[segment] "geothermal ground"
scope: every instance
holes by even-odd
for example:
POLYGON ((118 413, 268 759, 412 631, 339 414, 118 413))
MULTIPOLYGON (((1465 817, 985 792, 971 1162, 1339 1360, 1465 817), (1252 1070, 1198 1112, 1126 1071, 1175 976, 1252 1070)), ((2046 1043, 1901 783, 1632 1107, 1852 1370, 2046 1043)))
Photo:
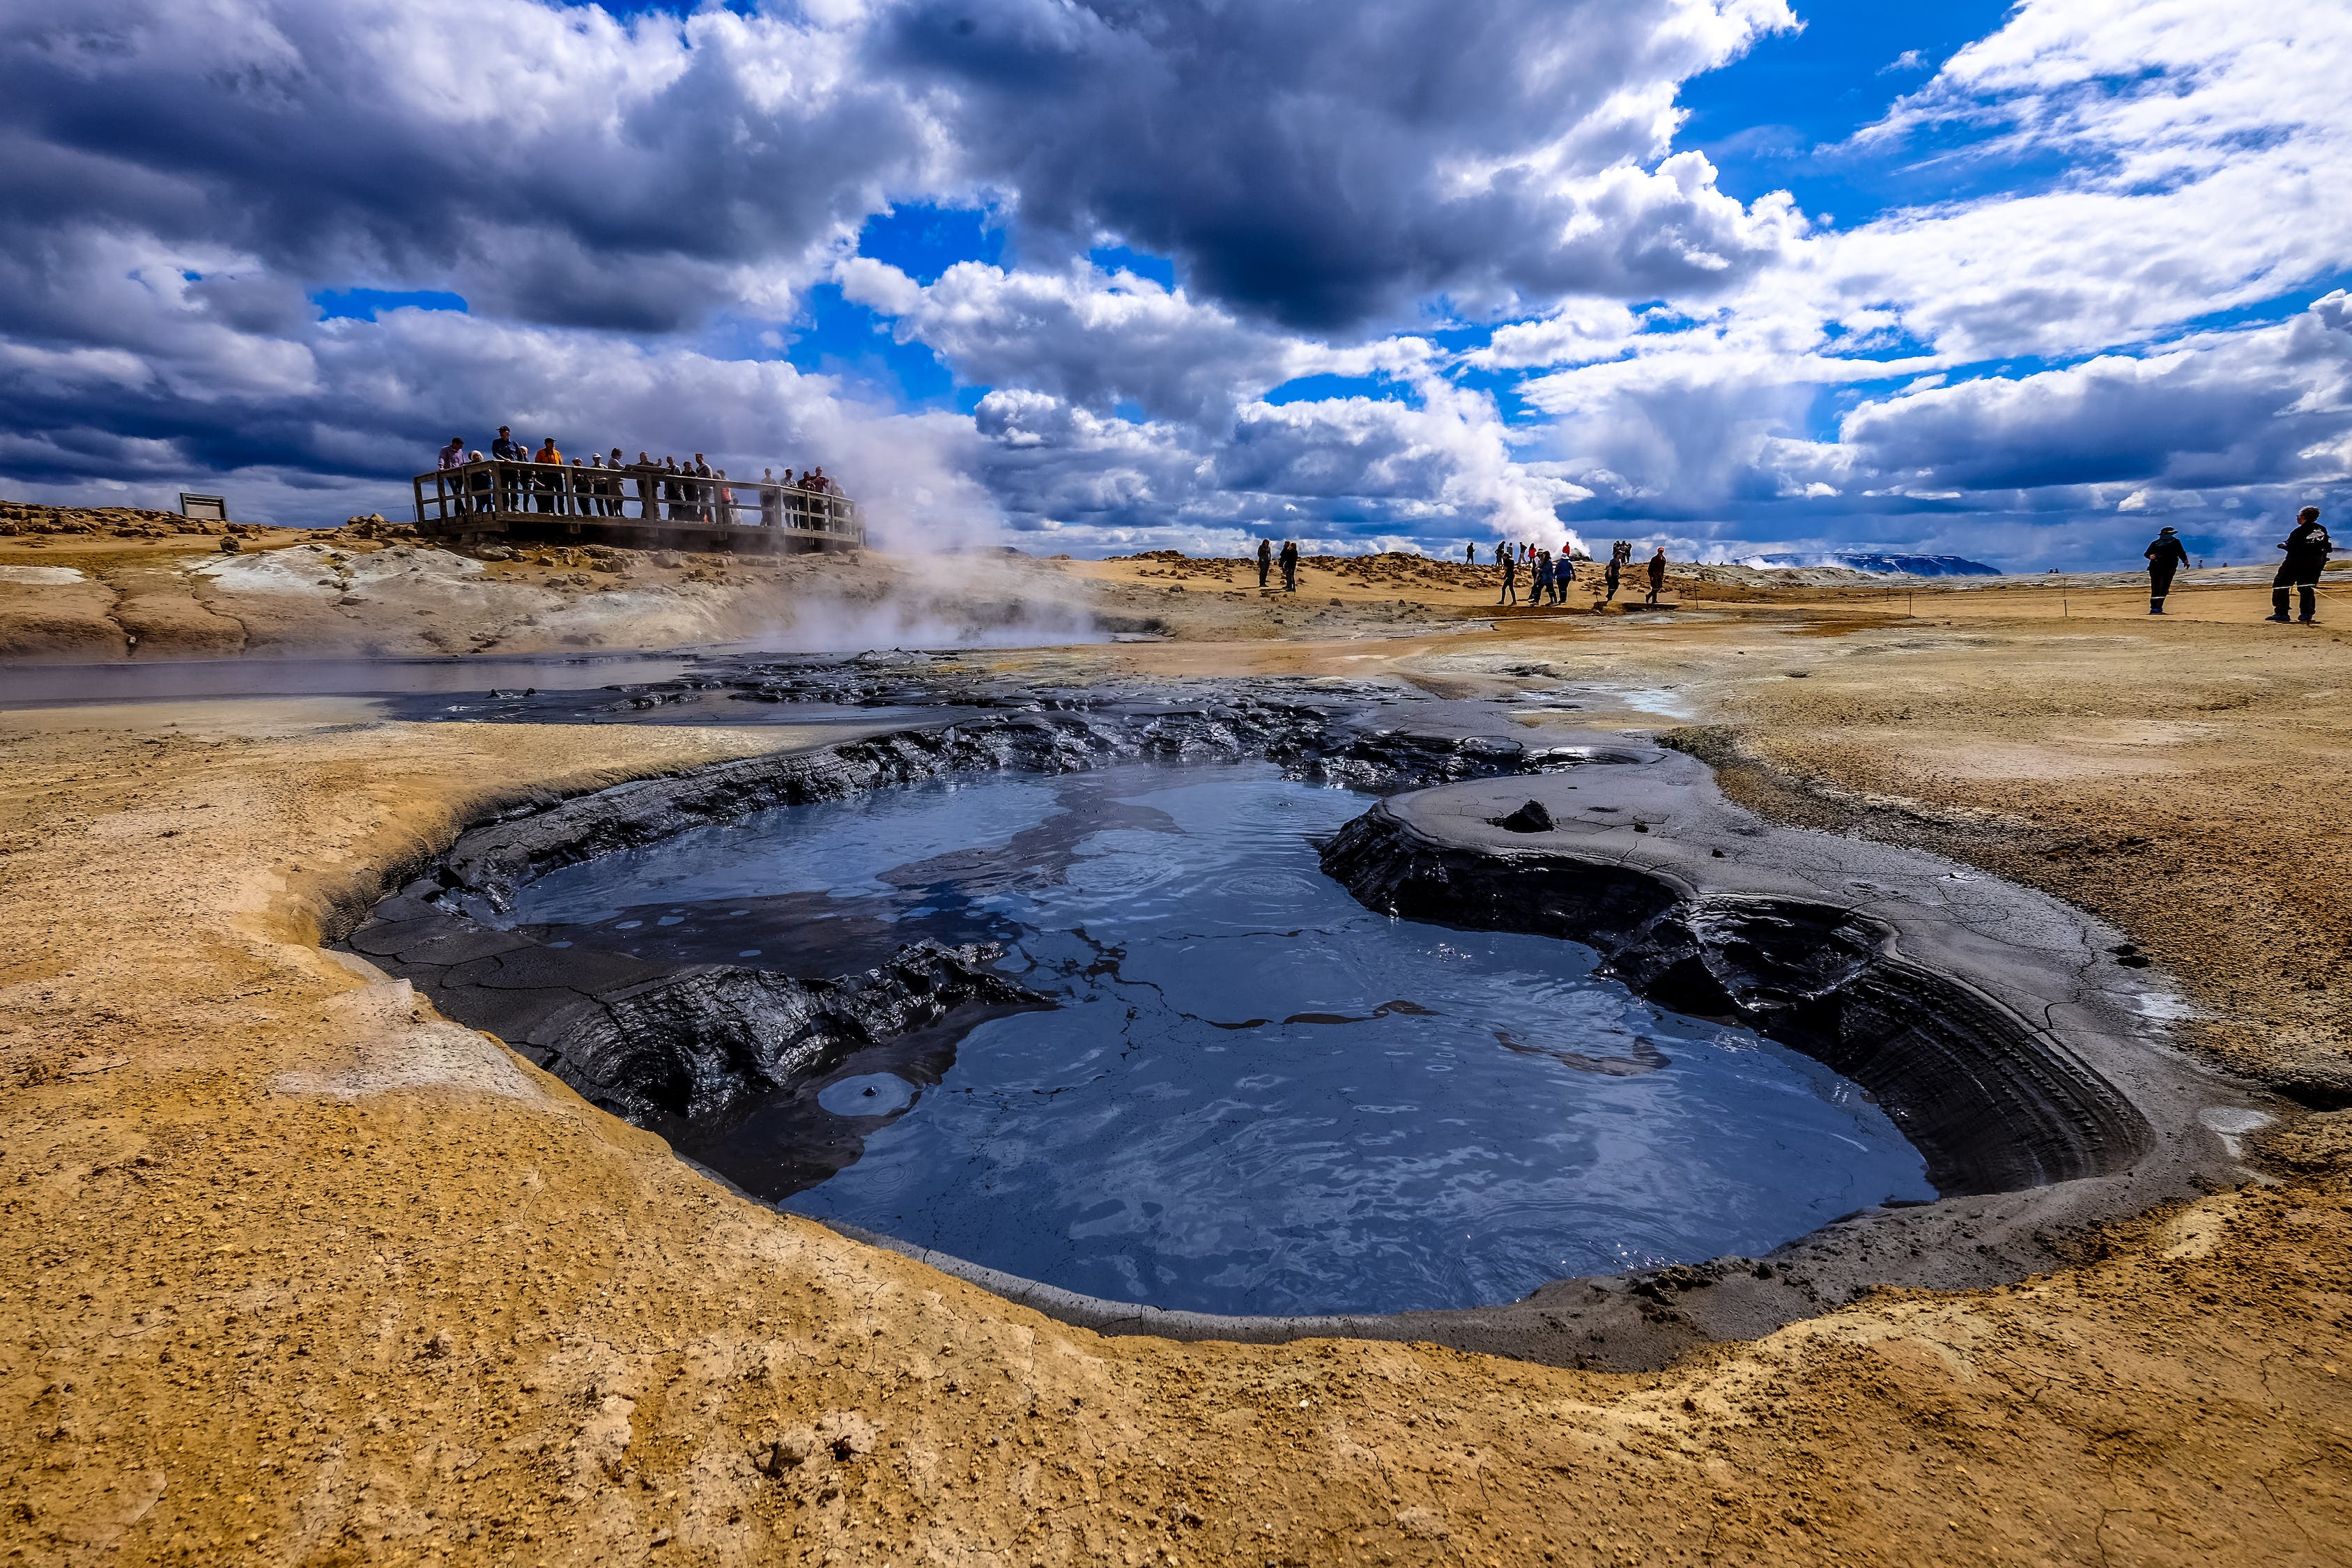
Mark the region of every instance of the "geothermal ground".
MULTIPOLYGON (((694 557, 483 562, 341 534, 251 541, 0 541, 0 647, 66 663, 192 656, 566 652, 745 640, 837 648, 913 636, 1058 643, 1090 623, 1160 640, 969 652, 961 662, 1005 687, 1379 685, 1499 711, 1534 744, 1594 731, 1704 758, 1730 801, 1777 825, 1951 858, 2067 902, 2118 932, 2170 1064, 2252 1104, 2189 1190, 2030 1237, 2036 1271, 1978 1289, 1866 1289, 1746 1341, 1686 1331, 1657 1371, 1584 1370, 1405 1340, 1318 1337, 1264 1344, 1094 1332, 730 1192, 501 1041, 444 1017, 422 992, 330 945, 476 826, 619 783, 719 766, 770 771, 906 721, 778 703, 684 704, 668 724, 582 710, 443 713, 406 698, 322 695, 19 706, 0 713, 1 1399, 7 1405, 0 1537, 24 1562, 941 1563, 2346 1563, 2352 1553, 2352 1043, 2347 1026, 2352 656, 2339 630, 2260 626, 2268 595, 2240 571, 2194 574, 2156 622, 2126 577, 1901 585, 1718 572, 1678 577, 1662 611, 1481 616, 1493 583, 1449 565, 1309 563, 1298 595, 1261 595, 1236 563, 831 559, 768 568, 694 557)), ((14 665, 0 681, 68 695, 83 674, 14 665)), ((1645 1319, 1705 1316, 1657 1291, 1645 1319)), ((2332 589, 2321 615, 2352 627, 2352 597, 2332 589)))

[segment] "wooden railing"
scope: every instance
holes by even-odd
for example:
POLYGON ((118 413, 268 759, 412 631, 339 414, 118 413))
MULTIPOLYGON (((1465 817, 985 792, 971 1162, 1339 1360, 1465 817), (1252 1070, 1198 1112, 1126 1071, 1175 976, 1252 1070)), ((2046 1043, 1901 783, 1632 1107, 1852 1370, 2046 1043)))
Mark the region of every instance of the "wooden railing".
POLYGON ((635 524, 671 529, 740 527, 781 529, 824 534, 863 543, 865 529, 856 503, 844 496, 781 483, 707 478, 658 468, 605 468, 487 459, 415 477, 416 524, 427 532, 462 531, 489 523, 635 524))

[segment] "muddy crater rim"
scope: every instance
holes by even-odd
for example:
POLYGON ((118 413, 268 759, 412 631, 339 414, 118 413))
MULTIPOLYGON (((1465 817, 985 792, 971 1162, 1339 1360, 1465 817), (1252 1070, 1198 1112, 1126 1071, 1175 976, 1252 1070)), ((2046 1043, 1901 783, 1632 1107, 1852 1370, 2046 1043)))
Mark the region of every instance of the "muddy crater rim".
POLYGON ((1959 1289, 2009 1281, 2063 1263, 2083 1228, 2243 1177, 2233 1144, 2210 1131, 2215 1108, 2261 1116, 2280 1109, 2260 1092, 2204 1072, 2168 1050, 2141 998, 2151 978, 2116 961, 2120 937, 2058 901, 1921 853, 1768 825, 1724 801, 1698 759, 1608 732, 1536 742, 1489 703, 1426 700, 1400 723, 1392 690, 1265 679, 1107 694, 1098 705, 985 713, 514 805, 466 833, 420 877, 376 906, 341 943, 421 986, 458 1020, 493 1031, 596 1102, 624 1112, 648 1051, 688 1058, 679 1072, 818 1075, 857 1043, 935 1026, 960 1007, 1020 1005, 989 990, 985 956, 933 947, 848 979, 805 981, 722 964, 596 975, 493 923, 518 887, 555 868, 751 814, 972 768, 1065 772, 1130 760, 1275 760, 1293 773, 1391 792, 1324 847, 1324 868, 1368 907, 1443 925, 1549 935, 1586 942, 1636 994, 1678 1011, 1738 1020, 1863 1084, 1928 1159, 1937 1203, 1859 1211, 1757 1259, 1728 1258, 1639 1273, 1559 1279, 1510 1304, 1431 1311, 1290 1319, 1172 1312, 1064 1291, 878 1236, 836 1226, 1071 1322, 1106 1331, 1265 1342, 1332 1334, 1422 1340, 1559 1364, 1653 1367, 1710 1340, 1751 1336, 1843 1303, 1878 1284, 1959 1289), (1964 899, 1925 897, 1956 878, 1964 899))

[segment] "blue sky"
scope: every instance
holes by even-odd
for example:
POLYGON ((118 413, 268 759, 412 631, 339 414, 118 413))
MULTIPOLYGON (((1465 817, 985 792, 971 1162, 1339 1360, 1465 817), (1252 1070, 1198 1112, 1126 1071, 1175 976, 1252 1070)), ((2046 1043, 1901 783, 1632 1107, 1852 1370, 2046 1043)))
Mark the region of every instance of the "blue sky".
POLYGON ((1327 549, 1458 548, 1506 537, 1634 538, 1701 557, 1923 549, 2017 565, 2130 563, 2161 521, 2203 553, 2259 558, 2286 510, 2345 489, 2352 224, 2327 200, 2352 163, 2352 121, 2335 85, 2352 58, 2352 18, 2319 0, 2229 9, 2186 0, 1960 0, 1928 7, 1772 0, 1271 0, 1250 8, 1166 0, 1143 26, 1112 0, 869 0, 826 8, 562 6, 545 0, 408 0, 401 29, 373 26, 370 0, 92 0, 50 23, 0 25, 17 232, 0 300, 0 489, 55 500, 165 501, 179 488, 228 490, 247 514, 317 523, 396 506, 405 475, 447 435, 512 423, 581 447, 710 451, 740 467, 825 464, 904 542, 988 538, 1038 551, 1234 550, 1265 533, 1327 549))

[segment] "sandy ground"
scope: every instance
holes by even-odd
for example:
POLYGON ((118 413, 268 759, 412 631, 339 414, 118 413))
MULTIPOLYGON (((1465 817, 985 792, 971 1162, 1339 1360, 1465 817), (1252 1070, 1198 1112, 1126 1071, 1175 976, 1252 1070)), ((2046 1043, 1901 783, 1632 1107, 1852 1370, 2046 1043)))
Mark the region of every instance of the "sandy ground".
MULTIPOLYGON (((2268 1131, 2258 1148, 2275 1178, 2085 1238, 2063 1273, 1967 1296, 1885 1295, 1653 1375, 1570 1373, 1412 1345, 1325 1342, 1265 1348, 1097 1338, 725 1194, 498 1046, 317 947, 320 928, 499 802, 790 744, 790 731, 391 724, 362 701, 304 699, 0 714, 0 1543, 26 1563, 2318 1563, 2352 1558, 2352 1111, 2314 1113, 2268 1131)), ((1438 690, 1558 689, 1551 722, 1646 728, 1716 757, 1732 791, 1771 814, 1929 846, 2060 893, 2121 924, 2176 977, 2191 1004, 2179 1043, 2323 1103, 2346 1073, 2350 649, 2336 631, 2241 626, 2246 587, 2216 588, 2193 617, 2049 614, 2038 585, 1948 595, 1932 616, 1846 603, 1695 602, 1667 615, 1448 624, 1457 589, 1433 583, 1410 605, 1397 637, 1363 614, 1224 641, 1228 614, 1260 615, 1255 585, 1171 614, 1188 639, 1055 654, 1056 667, 1398 674, 1438 690)), ((1118 594, 1170 594, 1133 567, 1098 569, 1118 594)))

